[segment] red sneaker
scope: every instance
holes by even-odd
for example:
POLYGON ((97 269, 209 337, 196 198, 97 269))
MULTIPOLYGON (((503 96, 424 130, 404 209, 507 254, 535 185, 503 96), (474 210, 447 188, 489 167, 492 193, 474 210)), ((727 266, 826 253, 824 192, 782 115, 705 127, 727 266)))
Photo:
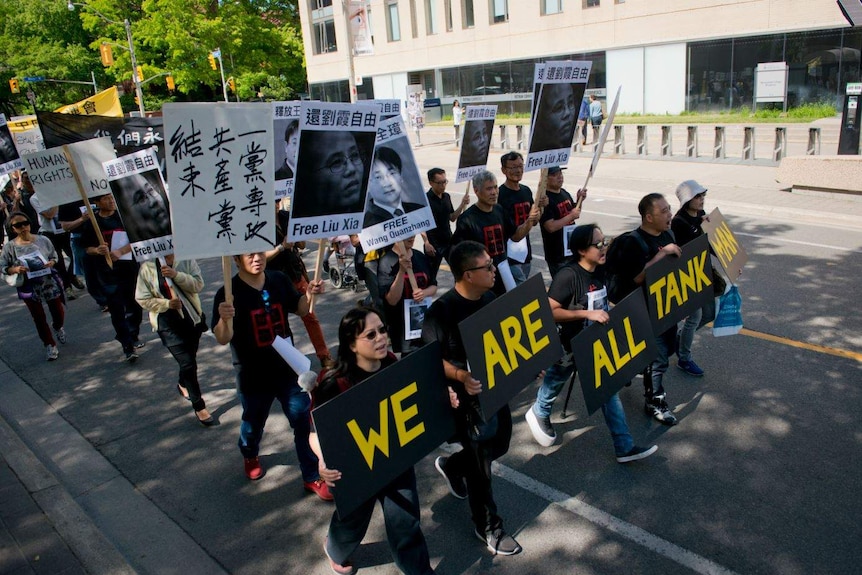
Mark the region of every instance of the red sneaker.
POLYGON ((306 491, 317 494, 316 495, 321 499, 325 501, 333 501, 334 498, 325 482, 321 479, 318 479, 312 482, 304 482, 304 487, 306 491))
POLYGON ((244 465, 245 473, 250 480, 258 480, 264 475, 264 471, 257 456, 253 458, 244 458, 244 465))

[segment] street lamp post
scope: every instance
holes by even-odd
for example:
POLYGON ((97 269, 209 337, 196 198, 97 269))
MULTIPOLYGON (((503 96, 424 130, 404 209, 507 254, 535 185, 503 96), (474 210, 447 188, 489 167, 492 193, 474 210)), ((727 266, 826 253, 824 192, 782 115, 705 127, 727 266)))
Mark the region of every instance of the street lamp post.
POLYGON ((122 24, 125 28, 130 55, 132 71, 132 79, 134 84, 140 112, 141 116, 145 117, 145 110, 141 82, 142 79, 138 77, 137 68, 137 62, 133 42, 130 20, 125 18, 122 23, 111 19, 95 9, 85 4, 77 2, 73 2, 70 0, 67 4, 67 8, 71 11, 75 11, 75 6, 79 6, 92 12, 105 21, 111 24, 122 24))

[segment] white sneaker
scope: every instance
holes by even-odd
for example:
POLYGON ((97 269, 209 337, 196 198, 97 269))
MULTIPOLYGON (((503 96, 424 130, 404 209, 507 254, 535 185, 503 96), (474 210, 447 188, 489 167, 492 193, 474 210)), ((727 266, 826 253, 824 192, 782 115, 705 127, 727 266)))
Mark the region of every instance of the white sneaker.
POLYGON ((53 361, 57 359, 59 355, 59 352, 56 346, 48 345, 46 348, 46 361, 53 361))
POLYGON ((59 328, 61 329, 55 330, 55 336, 58 341, 62 344, 66 344, 67 340, 66 333, 63 327, 59 328))

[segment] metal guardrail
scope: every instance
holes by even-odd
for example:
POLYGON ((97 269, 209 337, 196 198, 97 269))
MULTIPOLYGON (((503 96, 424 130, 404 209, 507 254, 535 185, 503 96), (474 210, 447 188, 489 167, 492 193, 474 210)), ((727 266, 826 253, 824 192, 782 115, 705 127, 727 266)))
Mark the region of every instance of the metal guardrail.
POLYGON ((648 153, 647 130, 647 125, 637 125, 637 142, 636 151, 637 155, 641 155, 646 156, 648 153))
POLYGON ((743 128, 743 139, 742 158, 743 160, 752 161, 755 159, 755 130, 753 126, 747 126, 743 128))
POLYGON ((624 126, 620 125, 614 125, 614 154, 622 155, 625 154, 625 143, 624 126))
POLYGON ((699 154, 698 145, 698 126, 688 126, 687 129, 686 157, 691 158, 697 158, 699 154))

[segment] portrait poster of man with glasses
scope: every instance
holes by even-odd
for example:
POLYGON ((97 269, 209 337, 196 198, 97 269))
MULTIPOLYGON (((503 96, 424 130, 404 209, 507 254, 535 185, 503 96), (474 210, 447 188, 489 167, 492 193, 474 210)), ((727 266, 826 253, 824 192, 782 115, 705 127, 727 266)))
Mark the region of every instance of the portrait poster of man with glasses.
POLYGON ((372 104, 352 104, 317 102, 303 102, 300 109, 300 127, 299 146, 293 197, 291 204, 291 223, 287 234, 290 242, 357 233, 361 230, 372 156, 379 118, 379 106, 372 104))
POLYGON ((0 175, 9 173, 22 168, 22 163, 4 114, 0 114, 0 175))

